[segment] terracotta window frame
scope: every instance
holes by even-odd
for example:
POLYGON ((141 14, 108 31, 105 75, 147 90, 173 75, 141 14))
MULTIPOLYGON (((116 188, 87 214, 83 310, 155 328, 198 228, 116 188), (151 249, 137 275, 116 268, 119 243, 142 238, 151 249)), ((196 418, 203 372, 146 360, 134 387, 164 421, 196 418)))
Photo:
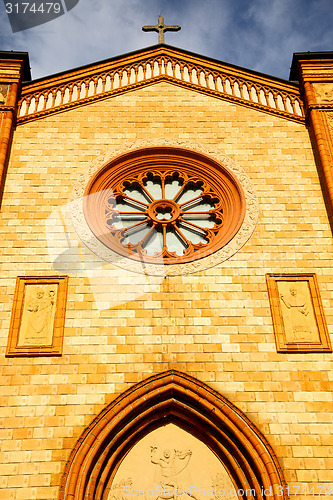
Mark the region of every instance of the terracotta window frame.
POLYGON ((62 356, 65 315, 67 294, 68 282, 68 276, 54 276, 40 277, 32 276, 28 277, 24 276, 18 276, 16 282, 13 304, 6 355, 6 357, 27 357, 50 356, 62 356), (25 345, 19 346, 19 340, 20 332, 26 288, 29 285, 57 285, 58 287, 53 329, 52 336, 52 343, 45 345, 25 345))
POLYGON ((238 232, 244 219, 246 205, 243 190, 236 177, 219 163, 199 153, 175 148, 157 147, 128 153, 109 163, 92 177, 86 188, 84 195, 84 211, 86 220, 90 228, 97 238, 108 248, 121 256, 141 262, 169 265, 186 263, 203 258, 224 247, 238 232), (132 222, 132 228, 146 225, 147 235, 136 244, 120 242, 126 240, 132 229, 118 229, 106 223, 117 222, 120 213, 117 209, 117 202, 124 204, 128 201, 137 207, 133 215, 137 217, 136 223, 132 222), (185 218, 194 213, 203 213, 200 204, 194 210, 185 208, 190 202, 181 201, 182 195, 189 186, 202 192, 201 201, 203 205, 211 203, 211 210, 207 212, 216 225, 210 229, 197 226, 190 220, 185 218), (160 231, 163 241, 161 251, 150 256, 142 245, 150 240, 150 235, 160 231), (173 232, 186 246, 183 256, 168 250, 165 235, 173 232), (206 235, 207 242, 195 244, 183 235, 187 225, 199 234, 206 235), (169 180, 179 181, 178 195, 171 199, 165 193, 165 184, 169 180), (158 199, 154 198, 145 183, 161 182, 163 193, 158 199), (134 189, 146 196, 146 203, 129 198, 126 189, 134 189), (157 212, 169 211, 170 218, 162 220, 157 212))
POLYGON ((282 353, 304 353, 327 352, 332 352, 332 348, 326 322, 316 275, 315 273, 295 274, 282 274, 268 273, 266 277, 269 298, 276 344, 277 352, 282 353), (282 281, 287 282, 295 282, 304 281, 308 283, 314 315, 318 330, 319 341, 307 342, 309 341, 299 342, 293 342, 287 341, 281 306, 281 300, 279 296, 278 287, 277 283, 282 281))
MULTIPOLYGON (((101 259, 127 271, 154 276, 175 276, 198 272, 218 265, 230 258, 242 248, 251 237, 258 223, 259 211, 259 204, 255 186, 243 168, 232 159, 217 150, 195 142, 184 140, 170 140, 162 138, 152 140, 142 139, 132 142, 127 142, 118 147, 107 150, 80 173, 74 186, 70 211, 73 226, 82 243, 101 259), (154 156, 163 150, 166 155, 163 159, 169 161, 175 159, 172 165, 174 171, 187 174, 192 166, 201 170, 204 181, 208 181, 208 171, 219 172, 210 179, 218 189, 224 190, 224 208, 222 203, 223 224, 221 228, 209 228, 212 232, 207 234, 212 246, 206 244, 192 252, 181 255, 178 247, 174 258, 164 257, 161 252, 153 257, 151 251, 159 246, 153 241, 146 255, 139 251, 136 259, 126 246, 127 241, 121 241, 117 235, 112 242, 109 238, 110 234, 110 225, 105 230, 105 218, 110 219, 114 216, 109 198, 104 198, 104 202, 110 203, 110 207, 106 206, 104 213, 95 201, 103 202, 104 190, 121 196, 121 189, 116 194, 114 188, 120 179, 117 175, 122 167, 128 166, 130 176, 136 171, 139 178, 142 173, 134 169, 144 167, 142 160, 145 155, 154 163, 154 156), (241 198, 241 203, 234 204, 231 199, 236 191, 236 198, 241 198), (226 182, 221 185, 218 181, 220 175, 226 182), (227 186, 229 180, 232 185, 230 192, 227 186), (227 234, 222 232, 227 228, 227 234)), ((165 206, 162 199, 154 206, 148 207, 149 224, 156 222, 160 225, 159 237, 163 226, 170 227, 172 222, 177 224, 177 208, 167 196, 165 206), (171 221, 156 221, 157 217, 154 208, 158 214, 166 210, 171 221)), ((214 206, 217 223, 219 206, 214 206)), ((150 163, 148 171, 153 170, 156 165, 150 163)), ((216 203, 207 196, 208 203, 216 203)), ((189 238, 192 243, 197 244, 193 239, 189 238)), ((124 175, 123 180, 130 180, 124 175)), ((179 200, 173 200, 180 205, 179 200)))

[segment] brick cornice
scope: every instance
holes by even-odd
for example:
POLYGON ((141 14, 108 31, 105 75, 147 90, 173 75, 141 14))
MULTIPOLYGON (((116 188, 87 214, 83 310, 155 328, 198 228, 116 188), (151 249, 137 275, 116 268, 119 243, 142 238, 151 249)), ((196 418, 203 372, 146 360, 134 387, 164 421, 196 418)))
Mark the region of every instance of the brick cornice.
POLYGON ((233 102, 299 122, 304 122, 301 99, 297 85, 220 62, 216 61, 163 45, 74 70, 30 83, 24 86, 20 103, 19 123, 41 118, 50 114, 61 112, 71 108, 114 96, 162 81, 171 83, 218 98, 233 102))
POLYGON ((303 60, 301 59, 298 61, 297 68, 299 75, 300 82, 303 83, 304 81, 319 82, 331 82, 333 78, 333 57, 332 60, 328 59, 322 60, 321 59, 315 60, 303 60))

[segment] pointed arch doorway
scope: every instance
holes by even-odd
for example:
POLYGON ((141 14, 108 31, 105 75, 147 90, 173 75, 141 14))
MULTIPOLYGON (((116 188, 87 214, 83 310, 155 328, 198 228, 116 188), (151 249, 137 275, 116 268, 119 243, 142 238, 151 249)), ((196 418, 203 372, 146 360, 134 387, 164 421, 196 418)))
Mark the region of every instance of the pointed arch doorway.
POLYGON ((286 498, 284 477, 276 456, 264 437, 245 415, 225 398, 205 384, 183 373, 172 370, 146 379, 121 395, 103 410, 86 429, 75 446, 66 465, 60 487, 59 500, 205 500, 231 500, 235 498, 250 500, 282 500, 286 498))

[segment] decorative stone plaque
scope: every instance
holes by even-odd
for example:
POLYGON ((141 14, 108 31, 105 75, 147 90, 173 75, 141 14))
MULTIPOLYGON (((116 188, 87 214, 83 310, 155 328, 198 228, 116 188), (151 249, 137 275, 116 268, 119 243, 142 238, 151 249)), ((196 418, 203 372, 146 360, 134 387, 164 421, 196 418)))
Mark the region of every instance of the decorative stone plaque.
POLYGON ((222 463, 204 443, 176 425, 170 423, 153 431, 138 442, 127 454, 121 463, 113 479, 107 500, 139 500, 143 498, 147 500, 192 500, 219 499, 230 500, 236 496, 237 491, 230 476, 222 463))
POLYGON ((57 277, 17 277, 11 322, 6 356, 10 357, 17 356, 59 356, 62 352, 62 342, 64 325, 65 307, 67 291, 67 276, 61 276, 57 277))
POLYGON ((332 351, 317 282, 315 274, 302 274, 298 275, 284 274, 269 274, 266 275, 273 322, 276 343, 278 352, 313 352, 332 351))

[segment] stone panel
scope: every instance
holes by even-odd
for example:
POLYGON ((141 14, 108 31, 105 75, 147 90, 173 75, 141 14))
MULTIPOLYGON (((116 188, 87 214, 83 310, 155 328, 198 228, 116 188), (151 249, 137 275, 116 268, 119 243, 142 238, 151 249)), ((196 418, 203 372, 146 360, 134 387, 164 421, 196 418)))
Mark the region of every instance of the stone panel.
POLYGON ((9 335, 6 356, 31 356, 60 355, 62 351, 62 342, 66 301, 67 285, 67 277, 18 277, 17 280, 9 335))
POLYGON ((272 313, 273 322, 278 352, 315 352, 332 351, 321 301, 320 294, 315 275, 267 275, 267 281, 272 313))

